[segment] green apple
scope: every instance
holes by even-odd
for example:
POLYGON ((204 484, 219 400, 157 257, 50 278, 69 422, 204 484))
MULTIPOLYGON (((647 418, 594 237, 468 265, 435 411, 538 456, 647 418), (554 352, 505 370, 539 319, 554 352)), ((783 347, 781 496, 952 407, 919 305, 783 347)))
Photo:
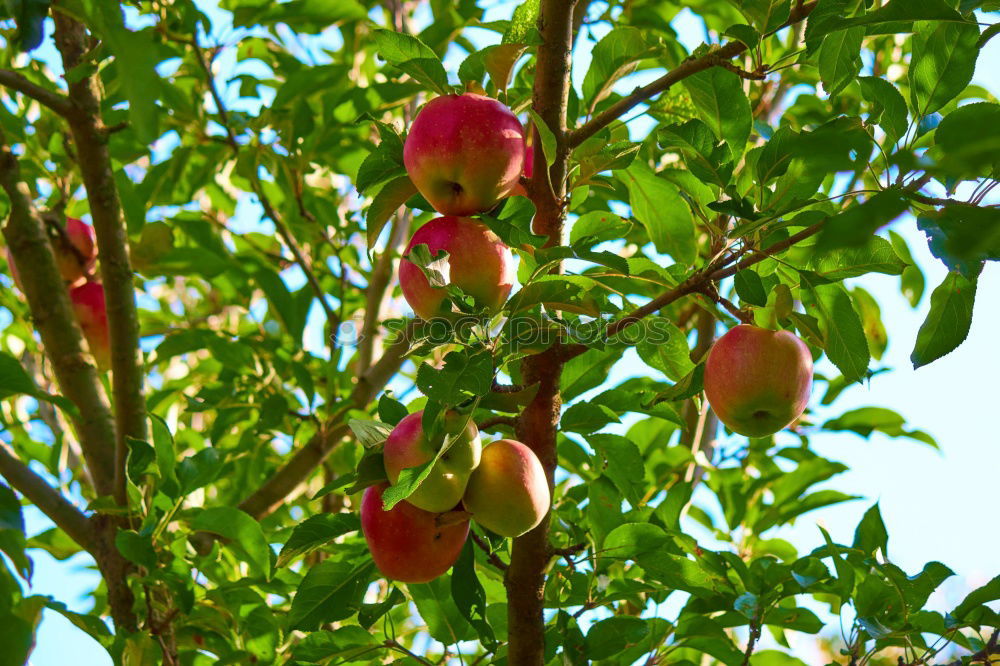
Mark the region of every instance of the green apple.
POLYGON ((751 437, 764 437, 781 430, 796 420, 805 410, 810 394, 813 372, 812 356, 806 344, 791 332, 769 330, 749 325, 738 325, 716 341, 707 358, 704 375, 704 388, 708 401, 720 420, 734 432, 751 437))
MULTIPOLYGON (((450 411, 444 414, 443 434, 458 437, 435 464, 423 482, 407 499, 412 504, 421 509, 432 512, 443 512, 451 510, 461 501, 470 475, 480 462, 482 447, 478 429, 467 416, 450 411)), ((386 472, 390 482, 396 484, 403 469, 418 467, 432 460, 445 442, 443 435, 433 442, 425 436, 422 424, 423 411, 418 411, 403 418, 395 427, 385 443, 383 455, 386 472)))
POLYGON ((471 475, 463 501, 465 508, 472 513, 473 520, 497 534, 508 537, 517 537, 529 531, 539 524, 550 508, 550 492, 545 470, 534 452, 524 444, 513 440, 501 439, 488 444, 483 450, 481 463, 471 475))

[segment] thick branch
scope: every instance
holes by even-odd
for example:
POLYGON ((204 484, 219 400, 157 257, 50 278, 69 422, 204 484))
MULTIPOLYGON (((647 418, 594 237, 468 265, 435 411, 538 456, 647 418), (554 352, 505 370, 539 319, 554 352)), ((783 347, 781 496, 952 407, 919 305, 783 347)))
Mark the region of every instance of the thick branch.
POLYGON ((4 135, 0 131, 0 182, 10 201, 11 210, 9 220, 3 231, 12 254, 31 310, 34 326, 38 330, 62 392, 78 409, 73 421, 97 494, 110 495, 113 490, 114 467, 113 444, 115 436, 112 414, 100 387, 96 370, 87 361, 82 351, 82 334, 75 322, 73 311, 42 221, 34 209, 27 186, 21 182, 18 162, 6 144, 4 135))
MULTIPOLYGON (((69 82, 69 96, 74 110, 67 116, 77 153, 77 158, 87 194, 98 246, 110 337, 112 380, 116 424, 114 497, 121 506, 127 503, 125 466, 128 449, 127 438, 146 439, 147 431, 143 365, 139 344, 139 324, 127 236, 100 108, 100 88, 95 74, 69 82)), ((85 61, 89 40, 84 25, 57 11, 54 18, 56 27, 55 40, 61 54, 65 71, 72 71, 85 61)))
POLYGON ((90 551, 94 548, 93 535, 87 517, 25 464, 15 456, 6 444, 0 443, 0 473, 9 483, 13 487, 26 497, 72 539, 84 549, 90 551))
POLYGON ((0 69, 0 85, 18 92, 31 98, 60 115, 66 116, 70 113, 72 105, 67 97, 60 93, 50 90, 32 82, 18 72, 4 69, 0 69))
MULTIPOLYGON (((284 502, 289 495, 323 462, 337 444, 350 433, 350 428, 342 421, 343 413, 342 409, 325 422, 318 432, 259 488, 239 505, 240 509, 257 518, 268 515, 284 502)), ((360 379, 346 402, 349 407, 362 408, 368 405, 400 368, 409 349, 411 328, 396 342, 388 348, 380 359, 360 379)))
MULTIPOLYGON (((570 133, 567 142, 570 148, 574 148, 640 104, 667 90, 673 85, 692 75, 727 62, 734 57, 746 51, 747 46, 740 41, 730 41, 724 45, 700 57, 687 59, 671 71, 647 85, 636 89, 570 133)), ((780 29, 803 21, 815 7, 816 1, 794 6, 788 20, 780 29)))
MULTIPOLYGON (((556 154, 550 169, 541 150, 535 150, 534 173, 542 176, 533 178, 529 192, 537 210, 533 225, 536 233, 547 236, 547 246, 555 246, 562 242, 569 146, 566 140, 567 103, 570 86, 570 60, 574 35, 573 15, 575 0, 541 0, 538 29, 543 41, 538 48, 532 103, 533 109, 556 137, 556 154)), ((550 559, 549 530, 550 515, 548 513, 538 526, 513 542, 510 564, 505 576, 508 604, 509 647, 508 657, 509 663, 527 666, 542 666, 544 659, 544 602, 545 570, 550 559)), ((519 417, 517 431, 519 439, 536 453, 545 470, 550 488, 554 486, 554 473, 557 465, 556 434, 562 403, 559 390, 563 361, 560 348, 556 346, 542 353, 525 359, 522 368, 524 384, 538 383, 538 391, 519 417)), ((535 145, 542 145, 536 126, 535 145)))

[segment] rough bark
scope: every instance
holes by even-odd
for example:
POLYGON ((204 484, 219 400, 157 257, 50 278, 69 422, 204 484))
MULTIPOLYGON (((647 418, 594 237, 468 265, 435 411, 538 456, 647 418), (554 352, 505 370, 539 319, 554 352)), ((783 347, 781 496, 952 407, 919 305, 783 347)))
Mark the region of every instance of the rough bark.
MULTIPOLYGON (((571 54, 574 31, 573 12, 576 1, 542 0, 538 26, 543 42, 538 49, 532 107, 556 137, 556 157, 549 169, 542 150, 535 150, 534 174, 530 194, 536 207, 535 232, 548 237, 548 247, 562 243, 568 149, 565 135, 571 54)), ((546 567, 551 557, 549 541, 549 515, 539 525, 528 533, 514 540, 510 565, 504 578, 508 597, 509 663, 530 666, 542 665, 544 658, 544 640, 543 597, 546 567)), ((519 418, 518 438, 536 453, 544 466, 551 489, 557 463, 556 434, 561 406, 559 383, 564 359, 558 346, 525 360, 522 370, 526 384, 538 383, 540 389, 519 418)), ((534 145, 540 145, 537 127, 534 145)))
MULTIPOLYGON (((121 506, 127 504, 125 466, 128 451, 127 438, 147 439, 146 409, 143 391, 144 376, 139 341, 139 326, 132 269, 129 256, 127 235, 107 144, 108 133, 101 116, 99 85, 95 74, 69 82, 69 98, 73 109, 67 116, 89 204, 99 252, 101 275, 105 295, 110 338, 112 381, 116 424, 114 497, 121 506)), ((83 25, 57 11, 54 15, 56 44, 62 56, 64 69, 69 72, 83 62, 89 49, 87 32, 83 25)))

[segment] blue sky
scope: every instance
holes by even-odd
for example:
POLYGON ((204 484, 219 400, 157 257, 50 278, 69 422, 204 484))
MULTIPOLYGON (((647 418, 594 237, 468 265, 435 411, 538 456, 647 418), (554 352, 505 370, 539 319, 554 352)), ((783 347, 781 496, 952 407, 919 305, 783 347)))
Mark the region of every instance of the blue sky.
MULTIPOLYGON (((931 602, 940 609, 952 605, 969 589, 1000 573, 1000 535, 990 521, 1000 463, 1000 436, 992 420, 997 404, 1000 358, 996 346, 1000 315, 994 305, 1000 292, 1000 266, 988 265, 980 278, 977 304, 969 338, 956 352, 929 366, 913 371, 908 359, 916 333, 927 312, 930 292, 947 271, 930 253, 913 220, 903 218, 892 227, 906 239, 927 280, 927 289, 918 309, 912 309, 899 292, 897 277, 868 275, 862 282, 882 306, 882 317, 890 333, 890 344, 880 364, 894 369, 846 392, 834 407, 817 411, 816 422, 858 406, 884 406, 903 414, 910 426, 930 432, 938 441, 941 452, 911 440, 889 438, 875 433, 869 441, 851 434, 821 434, 812 440, 817 451, 852 468, 825 485, 866 497, 862 500, 806 514, 796 525, 777 534, 808 550, 821 542, 816 523, 826 526, 835 540, 848 542, 863 512, 877 499, 890 532, 889 553, 895 562, 911 573, 930 560, 942 561, 958 573, 931 602)), ((102 666, 112 662, 98 645, 55 613, 46 612, 31 663, 37 666, 102 666)), ((51 595, 78 611, 91 606, 86 594, 99 579, 88 556, 80 555, 60 563, 41 550, 33 550, 36 569, 30 592, 51 595)), ((989 43, 980 58, 975 81, 996 93, 1000 90, 1000 38, 989 43)), ((674 23, 689 48, 698 45, 704 32, 687 14, 674 23)), ((649 372, 648 367, 628 358, 613 371, 612 380, 649 372)), ((36 510, 26 510, 29 534, 40 532, 50 525, 36 510)), ((256 206, 241 207, 240 226, 253 227, 258 215, 256 206)), ((495 4, 487 18, 507 18, 517 2, 495 4)), ((586 71, 587 53, 578 54, 577 85, 586 71)), ((641 136, 648 125, 641 117, 631 124, 634 136, 641 136)), ((636 77, 623 86, 636 85, 636 77)))

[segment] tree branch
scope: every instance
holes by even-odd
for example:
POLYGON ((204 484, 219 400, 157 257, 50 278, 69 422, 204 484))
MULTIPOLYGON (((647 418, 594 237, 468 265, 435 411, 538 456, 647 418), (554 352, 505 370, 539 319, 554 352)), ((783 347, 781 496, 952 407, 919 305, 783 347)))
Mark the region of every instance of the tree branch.
POLYGON ((78 326, 43 223, 33 207, 27 186, 21 182, 19 165, 6 142, 4 134, 0 130, 0 184, 10 200, 11 213, 3 232, 14 259, 32 315, 62 392, 78 408, 72 418, 87 466, 93 479, 96 494, 109 496, 113 492, 114 460, 112 443, 115 439, 113 418, 100 386, 95 368, 89 364, 82 352, 82 334, 78 326))
POLYGON ((470 535, 475 544, 487 554, 487 560, 501 571, 506 571, 508 567, 496 553, 492 551, 487 543, 474 531, 470 530, 470 535))
MULTIPOLYGON (((239 508, 258 519, 268 515, 284 502, 289 495, 323 462, 337 444, 350 433, 349 427, 342 421, 346 408, 342 408, 327 420, 316 434, 258 489, 240 504, 239 508)), ((400 339, 388 348, 379 360, 361 377, 345 403, 348 408, 363 408, 368 405, 400 368, 409 349, 414 326, 413 322, 400 339)))
MULTIPOLYGON (((686 59, 674 69, 647 85, 636 89, 570 133, 566 142, 570 148, 574 148, 638 105, 667 90, 673 85, 694 74, 728 62, 731 59, 747 50, 747 46, 741 42, 733 40, 701 57, 686 59)), ((794 5, 788 20, 775 31, 800 22, 806 18, 816 6, 815 2, 794 5)), ((748 73, 750 78, 758 78, 756 73, 748 73)))
POLYGON ((516 417, 504 416, 494 416, 483 421, 477 424, 477 428, 482 431, 488 431, 496 428, 496 426, 506 426, 516 430, 518 420, 516 417))
POLYGON ((11 70, 0 69, 0 85, 29 97, 58 114, 65 117, 71 112, 72 105, 69 99, 65 95, 48 89, 32 82, 19 73, 11 70))
MULTIPOLYGON (((739 271, 747 268, 773 256, 816 234, 823 228, 823 220, 767 248, 728 266, 719 266, 717 261, 694 273, 680 284, 657 297, 618 320, 609 323, 604 332, 607 338, 613 337, 635 323, 687 295, 702 292, 707 285, 732 276, 739 271)), ((589 348, 581 344, 563 346, 563 357, 567 360, 584 353, 589 348)))
MULTIPOLYGON (((340 323, 337 314, 326 299, 326 294, 312 269, 312 264, 265 192, 256 168, 251 168, 245 175, 248 179, 254 192, 261 204, 265 217, 271 220, 279 234, 291 252, 295 261, 303 272, 307 281, 319 302, 326 318, 328 330, 331 334, 340 323)), ((228 112, 220 93, 210 66, 196 38, 186 42, 192 48, 200 68, 204 71, 209 90, 217 109, 220 122, 226 132, 226 141, 231 148, 235 157, 239 157, 241 147, 230 124, 228 112)))
MULTIPOLYGON (((128 451, 127 438, 147 439, 146 407, 143 391, 144 386, 143 363, 139 345, 139 325, 132 268, 129 255, 127 235, 107 143, 107 132, 102 120, 100 89, 96 74, 69 81, 69 96, 73 110, 67 115, 89 204, 98 246, 103 287, 107 306, 116 428, 114 476, 114 496, 118 504, 127 505, 125 468, 128 451)), ((56 45, 61 54, 65 72, 73 70, 87 58, 89 38, 83 25, 60 11, 54 14, 56 45)))
MULTIPOLYGON (((533 174, 528 192, 537 210, 533 225, 534 232, 547 237, 546 248, 562 244, 569 148, 566 135, 567 107, 570 84, 570 62, 574 33, 573 17, 575 0, 542 0, 539 9, 538 30, 543 42, 538 47, 532 101, 532 108, 557 139, 554 160, 550 168, 542 151, 535 150, 533 174)), ((510 564, 505 576, 508 605, 509 646, 508 657, 509 663, 527 666, 542 666, 544 659, 544 602, 545 570, 551 558, 549 539, 550 514, 548 512, 539 525, 513 542, 510 564)), ((545 469, 550 490, 554 485, 554 473, 557 465, 556 434, 562 403, 559 387, 563 366, 561 351, 558 345, 539 354, 526 358, 522 365, 523 382, 527 385, 538 383, 538 390, 518 418, 517 437, 535 452, 545 469)), ((541 138, 536 125, 533 145, 541 146, 541 138)), ((562 272, 560 262, 552 272, 562 272)))
POLYGON ((13 487, 26 497, 73 540, 88 552, 94 549, 93 535, 87 517, 19 459, 15 455, 6 444, 0 442, 0 473, 9 483, 13 487))

